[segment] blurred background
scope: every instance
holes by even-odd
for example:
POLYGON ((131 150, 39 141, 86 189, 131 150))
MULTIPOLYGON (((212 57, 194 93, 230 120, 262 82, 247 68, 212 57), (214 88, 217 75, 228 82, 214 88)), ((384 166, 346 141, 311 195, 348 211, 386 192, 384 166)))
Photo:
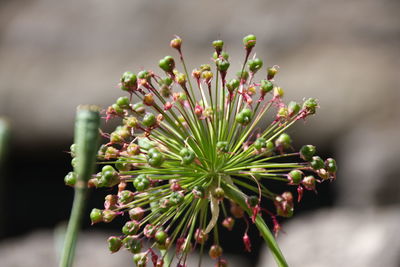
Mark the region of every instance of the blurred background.
MULTIPOLYGON (((183 50, 190 70, 202 64, 210 62, 213 40, 222 39, 230 56, 231 69, 237 69, 243 59, 242 37, 251 33, 257 36, 256 52, 266 66, 279 65, 280 69, 276 81, 285 91, 285 99, 300 101, 305 97, 317 97, 321 106, 317 114, 288 131, 295 138, 295 147, 308 143, 316 145, 321 156, 337 158, 339 167, 338 180, 320 185, 318 195, 307 192, 294 217, 284 223, 279 242, 291 266, 400 266, 400 145, 400 2, 396 0, 351 0, 324 1, 312 0, 282 1, 262 0, 249 1, 229 0, 180 1, 80 0, 61 1, 41 0, 0 0, 0 116, 6 118, 11 128, 8 141, 0 149, 9 148, 1 169, 0 186, 0 266, 56 266, 57 249, 59 245, 58 230, 68 218, 74 190, 64 185, 63 178, 71 169, 68 151, 73 139, 73 124, 76 106, 80 104, 95 104, 105 107, 123 94, 117 86, 121 74, 127 70, 136 72, 146 68, 158 71, 157 61, 166 55, 177 56, 168 43, 175 33, 184 39, 183 50)), ((77 266, 99 266, 132 266, 130 256, 121 252, 111 256, 107 251, 106 237, 120 229, 121 221, 105 226, 90 227, 86 219, 78 248, 77 266)), ((224 234, 225 252, 233 266, 274 266, 271 257, 254 231, 252 236, 254 252, 245 254, 240 236, 224 234)), ((101 207, 106 192, 96 191, 91 196, 88 208, 101 207)))

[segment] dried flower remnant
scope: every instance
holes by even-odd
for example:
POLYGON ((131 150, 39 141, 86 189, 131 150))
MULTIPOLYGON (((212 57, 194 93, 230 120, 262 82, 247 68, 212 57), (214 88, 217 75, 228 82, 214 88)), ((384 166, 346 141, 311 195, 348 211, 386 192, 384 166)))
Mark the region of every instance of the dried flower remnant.
MULTIPOLYGON (((159 65, 164 74, 143 70, 136 74, 125 72, 120 81, 120 88, 129 95, 118 99, 105 112, 105 119, 119 119, 121 123, 112 133, 102 133, 109 141, 99 149, 98 158, 103 168, 89 180, 89 187, 116 187, 115 194, 106 196, 104 209, 93 209, 90 215, 92 223, 109 222, 119 215, 127 218, 121 236, 113 236, 108 239, 110 251, 114 253, 124 247, 134 254, 134 261, 137 266, 144 266, 151 261, 156 266, 168 265, 172 259, 167 250, 174 244, 174 253, 178 266, 185 266, 187 257, 191 250, 209 245, 209 256, 216 260, 216 266, 227 266, 226 260, 222 258, 223 253, 218 234, 220 226, 230 231, 234 228, 235 220, 245 220, 247 229, 239 229, 243 234, 244 250, 251 251, 251 243, 247 231, 250 224, 255 224, 269 244, 275 244, 268 235, 262 216, 273 221, 276 233, 280 228, 276 216, 291 217, 294 211, 293 193, 298 195, 296 200, 300 201, 304 190, 316 191, 316 183, 336 178, 336 162, 331 158, 324 161, 316 155, 316 148, 311 145, 303 146, 297 153, 292 146, 292 138, 286 131, 296 122, 315 114, 318 103, 312 98, 305 100, 302 104, 292 101, 287 104, 283 102, 284 90, 274 81, 278 71, 278 66, 269 67, 263 72, 263 62, 260 58, 250 57, 256 42, 255 35, 248 35, 243 40, 245 55, 242 69, 233 77, 227 79, 230 66, 228 53, 224 49, 224 41, 218 40, 213 42, 214 52, 212 65, 206 64, 192 71, 192 80, 187 70, 182 51, 182 38, 176 37, 169 43, 178 53, 183 70, 179 70, 174 58, 168 55, 160 60, 159 65), (286 184, 294 190, 276 193, 268 189, 270 180, 276 180, 286 184), (276 210, 268 210, 262 207, 263 199, 269 199, 274 205, 276 210), (265 126, 267 112, 273 112, 276 118, 269 125, 265 126), (141 246, 144 240, 150 241, 150 247, 141 246), (256 73, 264 78, 256 82, 256 73)), ((285 262, 278 249, 271 249, 279 263, 285 266, 285 262)), ((67 185, 73 186, 76 179, 73 173, 69 173, 65 179, 67 185)))

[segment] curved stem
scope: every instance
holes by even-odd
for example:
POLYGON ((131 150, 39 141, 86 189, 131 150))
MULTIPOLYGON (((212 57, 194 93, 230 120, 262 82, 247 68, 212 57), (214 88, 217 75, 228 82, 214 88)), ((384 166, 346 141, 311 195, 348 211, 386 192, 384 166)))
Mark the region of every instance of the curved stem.
MULTIPOLYGON (((288 265, 274 237, 263 219, 260 215, 257 215, 255 222, 256 227, 257 227, 269 248, 274 257, 276 262, 279 267, 287 267, 288 265)), ((247 212, 249 216, 252 216, 252 211, 246 203, 246 195, 232 185, 224 184, 222 186, 224 190, 227 197, 231 199, 238 204, 241 208, 247 212)))

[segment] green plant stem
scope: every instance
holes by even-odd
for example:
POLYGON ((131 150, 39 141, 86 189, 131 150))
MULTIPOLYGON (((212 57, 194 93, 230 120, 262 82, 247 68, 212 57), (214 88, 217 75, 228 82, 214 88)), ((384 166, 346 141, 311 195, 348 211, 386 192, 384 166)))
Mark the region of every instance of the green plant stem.
MULTIPOLYGON (((5 214, 5 205, 3 204, 5 201, 5 186, 6 182, 5 175, 6 158, 8 153, 10 134, 9 125, 8 121, 4 118, 0 118, 0 214, 5 214)), ((2 237, 5 233, 6 216, 1 216, 0 221, 0 237, 2 237)))
MULTIPOLYGON (((257 215, 255 222, 256 226, 260 232, 273 255, 278 266, 281 267, 287 267, 288 265, 275 239, 273 235, 266 224, 261 216, 257 215)), ((246 196, 233 186, 227 184, 223 184, 222 186, 225 192, 226 196, 236 202, 241 208, 247 212, 249 216, 252 216, 252 210, 248 206, 246 202, 246 196)))
POLYGON ((87 187, 87 182, 90 178, 94 168, 98 146, 98 130, 100 122, 100 118, 98 110, 93 107, 88 106, 78 107, 75 125, 75 144, 77 149, 76 156, 78 159, 77 167, 73 170, 77 173, 77 181, 75 185, 75 192, 72 210, 66 233, 59 266, 62 267, 68 267, 72 266, 75 252, 76 243, 85 208, 86 199, 88 190, 87 187))

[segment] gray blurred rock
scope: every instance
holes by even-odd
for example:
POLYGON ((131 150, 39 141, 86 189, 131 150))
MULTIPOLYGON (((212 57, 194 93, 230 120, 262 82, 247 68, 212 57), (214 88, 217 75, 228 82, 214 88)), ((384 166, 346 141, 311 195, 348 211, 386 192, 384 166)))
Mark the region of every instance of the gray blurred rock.
MULTIPOLYGON (((372 209, 360 211, 353 209, 345 209, 323 210, 297 218, 284 225, 284 230, 287 234, 281 234, 278 242, 290 266, 301 267, 336 267, 340 266, 347 267, 374 267, 379 266, 392 267, 396 267, 400 266, 400 207, 384 208, 377 210, 372 209)), ((258 265, 259 267, 270 266, 275 266, 273 259, 269 256, 269 252, 264 248, 258 265)))

